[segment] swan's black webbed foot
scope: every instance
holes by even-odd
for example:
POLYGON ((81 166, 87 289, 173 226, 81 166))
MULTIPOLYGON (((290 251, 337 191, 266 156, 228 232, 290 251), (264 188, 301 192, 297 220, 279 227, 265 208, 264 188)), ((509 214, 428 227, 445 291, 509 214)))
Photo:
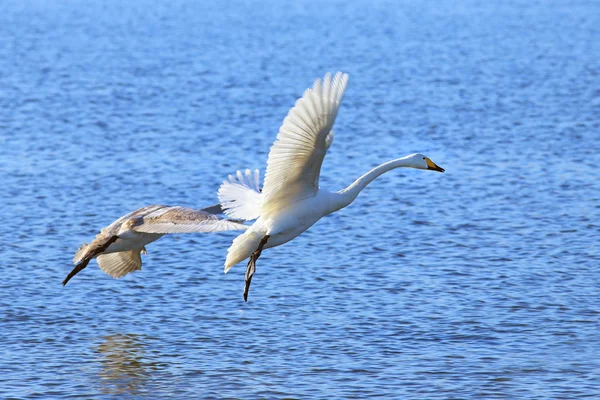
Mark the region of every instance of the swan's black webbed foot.
POLYGON ((255 273, 256 265, 255 265, 257 260, 260 256, 264 246, 268 242, 269 235, 265 235, 259 244, 258 248, 252 254, 248 263, 246 272, 245 277, 244 299, 247 303, 249 288, 251 283, 252 277, 255 273))

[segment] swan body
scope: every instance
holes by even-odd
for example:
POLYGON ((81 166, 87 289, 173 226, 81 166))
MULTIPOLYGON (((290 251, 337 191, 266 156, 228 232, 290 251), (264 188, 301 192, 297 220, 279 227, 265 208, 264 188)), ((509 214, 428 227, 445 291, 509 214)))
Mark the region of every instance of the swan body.
POLYGON ((246 220, 256 220, 247 231, 235 238, 229 249, 225 262, 225 273, 234 265, 248 258, 244 296, 246 301, 256 261, 264 249, 274 247, 288 242, 308 229, 322 217, 349 205, 367 185, 380 175, 393 169, 402 167, 433 170, 440 172, 445 171, 424 155, 417 153, 387 162, 364 174, 345 189, 337 192, 331 192, 319 187, 320 169, 327 150, 333 142, 333 126, 348 80, 348 75, 338 72, 333 77, 327 73, 323 79, 317 79, 312 88, 307 89, 285 118, 269 154, 264 186, 260 191, 258 170, 241 172, 229 176, 229 181, 224 181, 219 189, 218 196, 225 214, 231 217, 246 220))
POLYGON ((270 238, 263 248, 271 248, 284 244, 303 233, 321 218, 326 215, 342 207, 343 197, 336 193, 320 190, 314 197, 301 200, 286 207, 268 212, 260 216, 252 225, 246 233, 236 238, 228 253, 225 265, 225 272, 229 271, 232 266, 249 257, 256 248, 254 242, 258 243, 266 234, 270 238), (248 243, 243 246, 236 243, 248 243))
POLYGON ((91 243, 82 245, 74 256, 73 263, 77 265, 64 280, 63 285, 67 284, 70 279, 86 267, 91 260, 96 258, 101 269, 111 277, 119 278, 141 268, 142 262, 140 253, 146 253, 145 246, 157 240, 166 234, 201 232, 212 232, 228 230, 244 230, 248 227, 241 223, 220 218, 209 212, 220 212, 220 207, 214 206, 199 210, 178 206, 151 205, 136 210, 121 217, 102 230, 91 243))

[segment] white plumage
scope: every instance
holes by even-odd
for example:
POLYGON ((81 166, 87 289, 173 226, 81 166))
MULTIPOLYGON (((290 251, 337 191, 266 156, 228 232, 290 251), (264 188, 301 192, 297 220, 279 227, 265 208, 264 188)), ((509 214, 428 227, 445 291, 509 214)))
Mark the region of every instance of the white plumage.
POLYGON ((348 75, 337 72, 332 80, 331 74, 326 74, 323 80, 317 79, 312 88, 305 91, 303 97, 299 99, 284 120, 276 139, 270 150, 265 176, 263 212, 279 208, 281 204, 289 204, 305 198, 314 196, 318 190, 321 165, 327 149, 326 139, 334 124, 348 80, 348 75))
POLYGON ((255 221, 249 229, 234 240, 228 251, 225 263, 225 272, 239 262, 250 257, 247 269, 244 296, 246 300, 256 261, 264 248, 274 247, 285 243, 299 235, 324 216, 349 205, 366 185, 380 175, 394 168, 405 167, 444 171, 426 156, 414 154, 385 163, 366 173, 345 189, 337 192, 330 192, 319 187, 319 178, 323 159, 333 140, 333 127, 348 81, 348 74, 337 72, 333 77, 328 73, 322 79, 317 79, 312 88, 307 89, 285 118, 268 156, 264 186, 260 193, 255 171, 251 185, 248 181, 249 171, 244 174, 238 171, 236 178, 224 182, 219 190, 219 199, 226 214, 231 217, 255 221))
POLYGON ((262 197, 260 192, 259 169, 252 171, 247 169, 243 172, 237 171, 236 175, 228 175, 229 181, 224 181, 218 191, 218 196, 220 204, 226 211, 228 216, 236 219, 251 220, 258 218, 260 216, 262 204, 262 197))

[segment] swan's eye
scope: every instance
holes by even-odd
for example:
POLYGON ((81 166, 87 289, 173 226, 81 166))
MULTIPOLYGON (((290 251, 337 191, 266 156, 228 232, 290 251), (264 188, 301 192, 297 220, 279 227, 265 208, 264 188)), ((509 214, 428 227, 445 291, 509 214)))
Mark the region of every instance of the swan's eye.
POLYGON ((423 160, 426 160, 426 157, 423 157, 423 160))

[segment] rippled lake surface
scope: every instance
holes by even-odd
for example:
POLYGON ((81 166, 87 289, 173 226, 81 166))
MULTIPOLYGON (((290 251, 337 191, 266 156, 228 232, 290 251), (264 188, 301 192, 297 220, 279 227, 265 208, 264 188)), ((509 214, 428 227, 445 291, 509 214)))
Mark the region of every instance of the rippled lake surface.
POLYGON ((392 398, 415 399, 486 398, 571 399, 600 397, 600 168, 600 5, 593 1, 373 1, 230 1, 6 1, 0 14, 0 237, 0 398, 392 398), (62 288, 75 249, 123 213, 154 203, 202 207, 215 203, 219 183, 238 168, 264 168, 268 150, 288 109, 315 78, 335 69, 350 73, 350 82, 336 125, 336 139, 323 166, 321 185, 336 191, 379 163, 415 152, 425 153, 447 170, 445 174, 414 170, 395 170, 374 181, 350 207, 326 218, 291 243, 262 253, 248 303, 242 299, 245 266, 239 264, 224 276, 222 265, 234 232, 166 237, 149 246, 143 270, 116 281, 101 272, 95 262, 62 288))

